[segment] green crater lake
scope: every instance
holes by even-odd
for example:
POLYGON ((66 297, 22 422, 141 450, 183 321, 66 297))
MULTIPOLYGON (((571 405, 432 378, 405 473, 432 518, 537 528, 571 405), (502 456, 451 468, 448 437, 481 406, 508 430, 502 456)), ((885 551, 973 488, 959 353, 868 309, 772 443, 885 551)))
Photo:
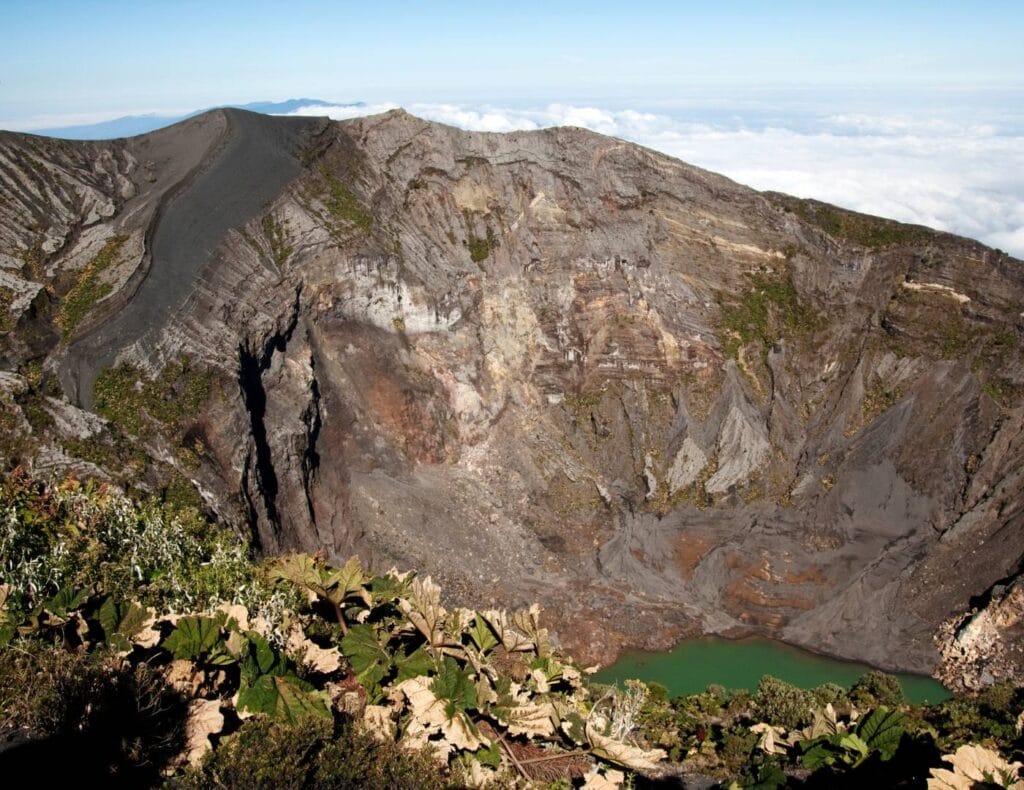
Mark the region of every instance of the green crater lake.
MULTIPOLYGON (((685 640, 668 653, 626 652, 612 665, 598 672, 594 677, 597 682, 610 684, 632 678, 658 683, 668 688, 671 697, 703 692, 712 683, 731 690, 744 689, 754 691, 762 675, 771 675, 798 687, 811 688, 827 683, 849 687, 873 668, 866 665, 829 658, 775 641, 755 638, 732 640, 714 637, 685 640)), ((926 702, 935 703, 950 698, 949 690, 933 679, 920 675, 896 674, 909 701, 918 704, 926 702)))

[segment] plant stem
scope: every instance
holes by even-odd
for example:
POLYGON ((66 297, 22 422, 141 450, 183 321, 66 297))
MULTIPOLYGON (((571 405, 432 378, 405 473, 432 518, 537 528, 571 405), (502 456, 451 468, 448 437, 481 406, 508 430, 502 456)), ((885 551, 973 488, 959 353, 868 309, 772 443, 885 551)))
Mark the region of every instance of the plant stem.
POLYGON ((501 734, 498 734, 498 739, 516 768, 521 775, 529 781, 530 777, 525 770, 520 762, 515 755, 510 747, 501 734))

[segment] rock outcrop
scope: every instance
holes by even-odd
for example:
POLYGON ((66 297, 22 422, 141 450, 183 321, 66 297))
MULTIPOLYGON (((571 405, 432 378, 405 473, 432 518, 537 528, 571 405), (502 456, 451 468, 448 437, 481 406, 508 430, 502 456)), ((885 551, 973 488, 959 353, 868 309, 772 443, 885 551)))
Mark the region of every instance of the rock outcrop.
POLYGON ((638 146, 573 128, 505 135, 468 133, 395 112, 338 123, 261 118, 220 110, 155 134, 111 143, 73 144, 15 135, 0 136, 0 264, 6 303, 3 394, 17 438, 3 453, 31 464, 57 457, 156 488, 170 477, 190 480, 209 508, 272 552, 298 548, 338 556, 354 550, 375 564, 422 568, 469 604, 544 602, 562 640, 583 658, 607 659, 624 644, 662 648, 683 634, 756 632, 888 668, 931 672, 941 660, 933 636, 994 585, 1017 577, 1024 554, 1024 263, 969 240, 745 187, 638 146), (46 396, 68 414, 91 408, 111 422, 28 419, 46 396), (102 294, 72 323, 66 314, 84 290, 102 294), (143 446, 151 463, 139 465, 117 448, 143 446), (86 428, 109 457, 89 458, 86 428), (135 422, 116 407, 129 402, 140 416, 135 422))

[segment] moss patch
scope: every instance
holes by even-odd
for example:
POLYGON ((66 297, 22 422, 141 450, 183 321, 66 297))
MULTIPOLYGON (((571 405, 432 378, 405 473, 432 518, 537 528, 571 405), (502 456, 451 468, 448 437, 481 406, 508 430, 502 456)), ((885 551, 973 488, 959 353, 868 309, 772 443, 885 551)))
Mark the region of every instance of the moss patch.
POLYGON ((126 237, 118 236, 107 241, 103 248, 80 272, 77 280, 65 296, 57 318, 57 323, 66 339, 70 336, 95 304, 111 292, 112 287, 109 283, 101 282, 100 275, 109 268, 117 259, 126 237))

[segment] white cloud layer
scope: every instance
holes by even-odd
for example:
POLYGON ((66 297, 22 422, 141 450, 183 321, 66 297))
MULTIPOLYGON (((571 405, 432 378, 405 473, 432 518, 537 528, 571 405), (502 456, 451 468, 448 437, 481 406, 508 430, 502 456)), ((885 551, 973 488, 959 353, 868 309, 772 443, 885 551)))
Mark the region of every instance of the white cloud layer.
MULTIPOLYGON (((775 117, 764 122, 718 113, 710 123, 691 110, 686 118, 672 113, 554 104, 532 110, 433 103, 406 104, 406 110, 421 117, 477 131, 501 132, 573 125, 633 141, 757 188, 816 198, 852 209, 957 233, 1024 257, 1024 126, 1008 125, 1002 119, 960 118, 955 114, 890 113, 886 114, 821 113, 814 116, 775 117)), ((306 107, 295 114, 324 115, 339 119, 387 111, 399 105, 384 103, 360 107, 306 107)))

